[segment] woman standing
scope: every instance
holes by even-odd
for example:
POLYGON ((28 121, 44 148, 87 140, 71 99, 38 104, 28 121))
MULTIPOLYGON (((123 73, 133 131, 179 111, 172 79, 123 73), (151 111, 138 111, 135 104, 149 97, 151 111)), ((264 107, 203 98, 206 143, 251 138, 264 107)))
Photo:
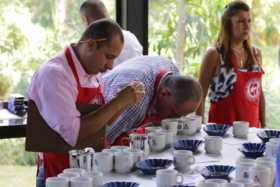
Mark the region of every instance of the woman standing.
POLYGON ((205 103, 205 99, 209 88, 210 107, 208 119, 209 122, 222 123, 231 125, 234 121, 247 121, 250 123, 250 127, 265 127, 265 103, 262 88, 262 77, 264 73, 261 66, 262 61, 261 54, 259 50, 251 46, 250 40, 251 26, 250 8, 244 1, 233 1, 227 5, 221 19, 221 26, 218 38, 216 44, 207 50, 202 62, 199 80, 202 86, 204 94, 204 99, 197 112, 197 114, 203 116, 205 103))

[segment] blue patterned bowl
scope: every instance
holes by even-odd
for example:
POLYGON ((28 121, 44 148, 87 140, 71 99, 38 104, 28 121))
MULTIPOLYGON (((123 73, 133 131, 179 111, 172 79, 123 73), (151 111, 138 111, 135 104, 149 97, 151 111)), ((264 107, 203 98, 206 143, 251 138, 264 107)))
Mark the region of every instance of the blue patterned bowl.
POLYGON ((185 184, 187 185, 181 184, 183 185, 174 185, 171 187, 196 187, 194 186, 189 185, 185 184))
POLYGON ((204 142, 201 140, 185 139, 182 140, 178 140, 174 145, 174 149, 179 150, 189 150, 193 152, 193 153, 197 153, 198 151, 199 146, 204 142))
POLYGON ((131 182, 121 182, 117 181, 119 182, 111 182, 107 183, 102 187, 138 187, 139 185, 139 183, 131 182))
POLYGON ((208 124, 210 125, 206 125, 203 129, 209 136, 221 136, 221 137, 225 136, 225 135, 229 129, 230 127, 229 125, 223 124, 208 124))
POLYGON ((243 143, 242 146, 243 147, 239 149, 244 155, 247 158, 251 158, 255 159, 259 157, 262 157, 265 150, 265 144, 259 143, 243 143))
POLYGON ((276 130, 266 130, 262 131, 258 133, 257 134, 257 135, 262 141, 264 143, 268 142, 270 138, 280 138, 280 131, 276 130))
POLYGON ((145 159, 147 160, 143 160, 136 163, 136 168, 143 172, 143 174, 150 175, 154 175, 156 174, 156 170, 161 169, 165 169, 169 167, 173 162, 172 160, 166 159, 145 159))
POLYGON ((206 179, 223 179, 228 180, 230 179, 229 176, 232 171, 234 171, 235 168, 233 166, 225 165, 209 165, 205 167, 200 171, 200 174, 206 179))

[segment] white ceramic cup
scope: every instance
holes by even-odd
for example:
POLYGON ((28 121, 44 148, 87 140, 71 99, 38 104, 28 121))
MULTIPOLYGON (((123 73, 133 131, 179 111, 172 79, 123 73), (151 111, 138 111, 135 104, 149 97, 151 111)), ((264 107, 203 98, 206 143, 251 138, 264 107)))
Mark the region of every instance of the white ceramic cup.
POLYGON ((188 150, 176 150, 173 152, 174 164, 174 165, 177 170, 185 172, 190 170, 192 165, 195 163, 195 159, 192 152, 188 150))
POLYGON ((83 176, 92 178, 92 187, 103 187, 104 183, 104 180, 102 172, 98 172, 99 171, 95 172, 88 172, 84 174, 83 175, 83 176))
POLYGON ((153 133, 157 132, 158 131, 163 129, 159 126, 147 126, 149 127, 145 127, 145 132, 146 134, 153 133))
POLYGON ((165 140, 165 146, 169 148, 169 147, 173 147, 171 146, 175 143, 176 135, 174 132, 169 131, 165 130, 160 130, 162 131, 158 131, 163 134, 164 134, 166 139, 165 140))
POLYGON ((141 150, 131 150, 130 152, 132 153, 133 159, 133 168, 137 162, 145 159, 145 153, 141 150))
POLYGON ((67 179, 58 177, 50 177, 46 179, 46 187, 69 187, 69 181, 67 179))
POLYGON ((223 138, 219 136, 206 136, 205 139, 205 143, 204 148, 205 146, 205 151, 209 154, 221 154, 222 149, 223 145, 223 138))
POLYGON ((244 187, 261 187, 259 183, 256 183, 252 181, 240 180, 236 180, 236 179, 231 182, 233 183, 240 183, 244 185, 244 187))
POLYGON ((125 151, 129 150, 131 148, 128 146, 117 145, 115 146, 111 146, 110 148, 111 150, 115 150, 116 152, 125 151))
POLYGON ((180 119, 181 121, 178 126, 179 130, 182 134, 190 136, 194 135, 197 131, 199 125, 198 124, 197 120, 194 118, 186 116, 185 116, 180 119))
POLYGON ((174 185, 181 184, 183 183, 183 175, 179 174, 178 171, 177 171, 173 169, 161 169, 156 171, 156 181, 157 187, 170 187, 174 185))
MULTIPOLYGON (((97 152, 99 153, 95 153, 95 160, 97 165, 98 171, 100 171, 106 173, 111 172, 113 168, 113 154, 109 152, 97 152)), ((118 153, 117 151, 115 154, 118 153)))
POLYGON ((178 119, 164 119, 166 120, 162 120, 161 123, 162 128, 170 132, 174 132, 172 133, 177 134, 178 130, 178 119))
POLYGON ((230 183, 226 183, 221 185, 221 187, 244 187, 244 184, 236 182, 232 182, 230 183))
POLYGON ((267 157, 260 157, 256 159, 256 166, 260 165, 263 166, 269 167, 271 171, 271 181, 274 181, 276 172, 276 163, 275 159, 267 157))
POLYGON ((276 143, 269 141, 270 142, 266 142, 265 149, 265 155, 268 157, 276 158, 277 156, 277 143, 276 143))
POLYGON ((257 165, 252 169, 254 172, 254 181, 260 183, 261 186, 263 187, 267 187, 272 186, 272 184, 271 169, 269 167, 261 165, 257 165))
POLYGON ((73 187, 92 187, 92 181, 93 181, 91 177, 88 177, 83 176, 79 177, 73 178, 70 180, 70 186, 73 187))
POLYGON ((78 174, 80 177, 84 172, 85 174, 86 170, 81 168, 67 168, 63 170, 63 173, 71 173, 78 174))
POLYGON ((253 167, 255 165, 256 161, 255 159, 245 158, 247 157, 241 156, 237 159, 236 164, 237 165, 243 163, 247 164, 251 164, 253 167))
POLYGON ((79 177, 81 175, 78 173, 62 173, 58 174, 59 179, 60 178, 64 178, 68 180, 69 182, 71 178, 79 177))
POLYGON ((256 167, 255 166, 255 163, 247 163, 241 162, 236 165, 235 175, 235 179, 238 180, 249 182, 252 182, 254 180, 255 172, 252 168, 256 167))
POLYGON ((204 182, 200 182, 197 187, 220 187, 220 184, 218 183, 208 182, 202 181, 204 182))
POLYGON ((114 168, 117 173, 129 173, 132 169, 134 164, 133 155, 131 152, 127 151, 128 152, 117 152, 115 155, 115 159, 114 168))
POLYGON ((245 121, 234 121, 233 124, 233 133, 234 137, 239 138, 245 138, 245 140, 248 136, 249 128, 249 122, 245 121))
POLYGON ((166 135, 164 133, 158 132, 153 132, 148 134, 148 139, 149 145, 151 149, 151 150, 156 152, 164 150, 166 146, 166 135))
POLYGON ((227 180, 223 179, 206 179, 205 182, 208 183, 214 183, 222 185, 220 184, 226 184, 229 182, 227 180))

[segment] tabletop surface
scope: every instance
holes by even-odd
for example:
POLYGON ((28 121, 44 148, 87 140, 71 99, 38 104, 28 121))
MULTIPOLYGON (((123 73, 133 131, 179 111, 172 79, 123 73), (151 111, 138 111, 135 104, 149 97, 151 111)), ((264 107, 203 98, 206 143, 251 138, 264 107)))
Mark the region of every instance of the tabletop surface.
MULTIPOLYGON (((233 137, 232 132, 232 128, 230 128, 225 138, 223 138, 223 147, 222 151, 220 155, 212 155, 206 154, 204 148, 204 144, 200 147, 200 151, 195 157, 195 163, 192 167, 191 171, 187 173, 182 173, 184 177, 184 184, 197 184, 204 179, 202 177, 198 172, 199 169, 204 166, 213 164, 230 165, 234 166, 238 158, 244 155, 237 149, 241 147, 242 143, 249 142, 257 142, 257 143, 261 142, 259 138, 255 134, 261 129, 250 128, 249 133, 247 139, 238 139, 233 137)), ((118 181, 127 181, 136 182, 140 184, 140 186, 156 186, 155 176, 148 176, 144 175, 139 171, 135 171, 127 174, 109 173, 104 175, 105 182, 118 181)), ((160 153, 151 153, 148 158, 162 158, 173 159, 172 152, 175 149, 170 148, 160 153)), ((199 133, 193 136, 186 136, 178 135, 176 139, 199 139, 204 140, 204 137, 208 135, 202 130, 199 133)), ((234 176, 235 174, 234 172, 230 175, 234 176)), ((174 168, 172 165, 170 168, 174 168)))

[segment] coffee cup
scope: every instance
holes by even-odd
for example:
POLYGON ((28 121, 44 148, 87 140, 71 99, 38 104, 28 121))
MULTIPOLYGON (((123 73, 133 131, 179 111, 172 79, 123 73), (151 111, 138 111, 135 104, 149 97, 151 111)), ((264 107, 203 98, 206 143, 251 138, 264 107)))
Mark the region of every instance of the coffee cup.
POLYGON ((169 132, 174 132, 172 133, 177 134, 178 130, 178 119, 164 119, 166 120, 162 120, 161 123, 162 128, 168 131, 169 132))
POLYGON ((268 167, 263 165, 259 165, 257 164, 256 166, 251 169, 254 171, 254 181, 259 183, 262 187, 265 187, 272 186, 272 179, 271 174, 272 176, 271 169, 268 167))
POLYGON ((221 185, 221 187, 244 187, 244 184, 236 182, 232 182, 230 183, 226 183, 221 185))
POLYGON ((127 152, 117 152, 115 155, 115 159, 114 168, 117 173, 128 173, 132 170, 134 162, 133 159, 133 154, 129 151, 125 151, 127 152))
MULTIPOLYGON (((112 171, 113 167, 113 154, 109 152, 99 152, 95 154, 95 160, 97 165, 98 171, 100 171, 104 173, 107 173, 112 171)), ((118 153, 117 151, 116 153, 118 153)))
POLYGON ((190 171, 191 167, 195 162, 195 159, 192 152, 187 150, 175 150, 173 153, 174 161, 174 165, 177 170, 185 172, 188 171, 190 171))
POLYGON ((205 141, 205 151, 209 154, 221 154, 222 149, 223 145, 223 141, 222 137, 218 136, 206 136, 205 141))
POLYGON ((67 168, 63 170, 63 173, 71 173, 78 174, 80 177, 84 172, 85 174, 86 170, 81 168, 67 168))
POLYGON ((148 126, 146 127, 145 128, 145 132, 146 134, 158 132, 160 130, 161 130, 163 129, 159 126, 148 126))
POLYGON ((255 167, 255 163, 249 163, 251 162, 246 163, 242 162, 240 162, 236 165, 235 178, 237 180, 245 181, 249 182, 253 182, 254 180, 255 171, 252 169, 255 167))
POLYGON ((63 178, 69 181, 69 183, 71 178, 79 177, 81 175, 78 173, 61 173, 57 175, 59 178, 63 178))
POLYGON ((180 120, 179 127, 178 125, 179 131, 180 133, 186 135, 191 136, 195 134, 197 132, 198 126, 197 120, 194 118, 190 118, 192 117, 184 116, 186 117, 182 117, 180 120))
POLYGON ((88 177, 83 176, 79 177, 73 178, 70 180, 70 186, 73 187, 92 187, 92 181, 93 181, 91 177, 88 177))
POLYGON ((245 121, 234 121, 233 124, 233 133, 234 137, 239 138, 244 138, 246 139, 248 135, 249 129, 249 122, 245 121))
POLYGON ((102 172, 100 172, 96 171, 98 172, 87 172, 84 174, 83 175, 83 176, 92 178, 92 187, 103 187, 104 180, 102 172))
POLYGON ((151 149, 151 150, 156 152, 164 150, 166 145, 166 135, 160 132, 153 132, 148 134, 148 139, 149 145, 151 149))
POLYGON ((46 187, 69 187, 69 181, 67 179, 58 177, 48 177, 46 180, 46 187))
POLYGON ((156 181, 157 187, 170 187, 174 185, 179 185, 183 183, 183 175, 179 174, 178 171, 177 171, 173 169, 161 169, 156 171, 156 181))

